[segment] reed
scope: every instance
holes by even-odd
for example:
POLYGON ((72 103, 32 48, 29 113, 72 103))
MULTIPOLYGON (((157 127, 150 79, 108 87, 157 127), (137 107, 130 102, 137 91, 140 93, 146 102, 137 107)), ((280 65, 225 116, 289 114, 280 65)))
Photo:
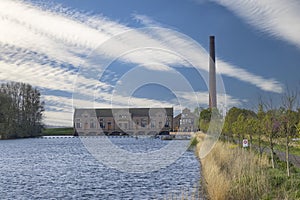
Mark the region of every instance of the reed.
MULTIPOLYGON (((269 187, 266 169, 270 167, 269 159, 265 156, 259 157, 254 153, 227 143, 217 142, 217 143, 209 154, 205 158, 201 160, 202 170, 205 185, 205 189, 209 199, 216 199, 220 200, 227 199, 260 199, 267 192, 269 192, 269 187)), ((198 134, 197 138, 199 141, 197 148, 197 153, 201 147, 201 142, 205 136, 202 134, 198 134)))

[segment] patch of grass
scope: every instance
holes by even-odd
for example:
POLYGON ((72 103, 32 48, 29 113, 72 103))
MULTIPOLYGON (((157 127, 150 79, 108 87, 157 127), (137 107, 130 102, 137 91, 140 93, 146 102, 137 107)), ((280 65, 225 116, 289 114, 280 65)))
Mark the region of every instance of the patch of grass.
POLYGON ((268 199, 300 199, 300 178, 299 169, 293 169, 299 172, 293 173, 292 173, 290 177, 286 177, 286 172, 282 169, 273 169, 271 168, 267 170, 268 176, 268 183, 270 184, 271 192, 267 195, 264 196, 268 199))
MULTIPOLYGON (((264 155, 261 157, 253 151, 246 150, 238 147, 230 143, 217 142, 216 144, 209 154, 203 159, 201 159, 202 169, 202 173, 204 177, 205 188, 209 199, 271 199, 300 199, 300 168, 291 167, 291 176, 287 177, 284 162, 277 161, 278 165, 277 169, 271 168, 268 156, 264 155)), ((204 136, 196 138, 200 141, 197 146, 197 151, 198 153, 204 136)))
POLYGON ((71 127, 67 127, 65 128, 47 128, 43 130, 42 135, 45 136, 50 136, 65 135, 73 135, 74 133, 74 129, 71 127))

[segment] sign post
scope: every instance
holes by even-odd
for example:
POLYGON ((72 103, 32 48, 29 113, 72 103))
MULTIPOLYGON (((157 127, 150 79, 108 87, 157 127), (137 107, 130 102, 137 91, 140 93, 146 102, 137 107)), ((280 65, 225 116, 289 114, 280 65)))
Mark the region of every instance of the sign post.
POLYGON ((243 147, 246 148, 249 146, 248 141, 247 139, 243 139, 243 147))

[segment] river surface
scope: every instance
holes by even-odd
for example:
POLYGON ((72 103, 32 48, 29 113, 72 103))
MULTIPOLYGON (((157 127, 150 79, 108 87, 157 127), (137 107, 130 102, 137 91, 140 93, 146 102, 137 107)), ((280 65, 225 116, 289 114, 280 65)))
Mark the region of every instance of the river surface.
MULTIPOLYGON (((199 163, 195 156, 193 151, 187 151, 173 163, 157 171, 142 173, 134 173, 122 172, 105 165, 94 157, 87 149, 80 138, 64 137, 46 137, 44 138, 9 140, 0 141, 0 199, 181 199, 181 197, 192 199, 197 199, 199 194, 198 190, 199 186, 200 168, 199 163)), ((117 145, 126 150, 134 152, 138 151, 143 152, 154 150, 161 148, 171 142, 157 139, 152 139, 118 138, 110 138, 112 143, 117 145)), ((170 155, 175 149, 170 149, 170 155)), ((115 154, 113 159, 116 160, 115 154)))

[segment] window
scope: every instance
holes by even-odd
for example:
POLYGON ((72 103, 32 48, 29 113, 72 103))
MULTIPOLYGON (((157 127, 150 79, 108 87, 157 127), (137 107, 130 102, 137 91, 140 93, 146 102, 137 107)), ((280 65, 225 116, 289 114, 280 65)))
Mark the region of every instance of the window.
POLYGON ((96 128, 96 125, 93 118, 92 120, 91 118, 90 123, 90 128, 96 128))
POLYGON ((152 120, 150 126, 152 128, 156 128, 156 121, 154 120, 152 120))
POLYGON ((166 128, 169 127, 170 123, 170 121, 168 117, 166 120, 165 126, 166 128))
POLYGON ((111 130, 112 128, 112 123, 110 122, 108 122, 108 130, 111 130))
POLYGON ((90 123, 90 128, 96 128, 95 123, 93 122, 90 123))
POLYGON ((105 123, 103 118, 100 118, 99 122, 100 124, 100 126, 103 130, 105 127, 105 123))
POLYGON ((80 122, 76 122, 76 128, 81 128, 82 127, 80 122))
POLYGON ((141 127, 146 127, 147 125, 147 119, 143 118, 141 121, 141 127))
POLYGON ((82 126, 80 120, 81 119, 76 119, 76 128, 82 128, 82 126))

